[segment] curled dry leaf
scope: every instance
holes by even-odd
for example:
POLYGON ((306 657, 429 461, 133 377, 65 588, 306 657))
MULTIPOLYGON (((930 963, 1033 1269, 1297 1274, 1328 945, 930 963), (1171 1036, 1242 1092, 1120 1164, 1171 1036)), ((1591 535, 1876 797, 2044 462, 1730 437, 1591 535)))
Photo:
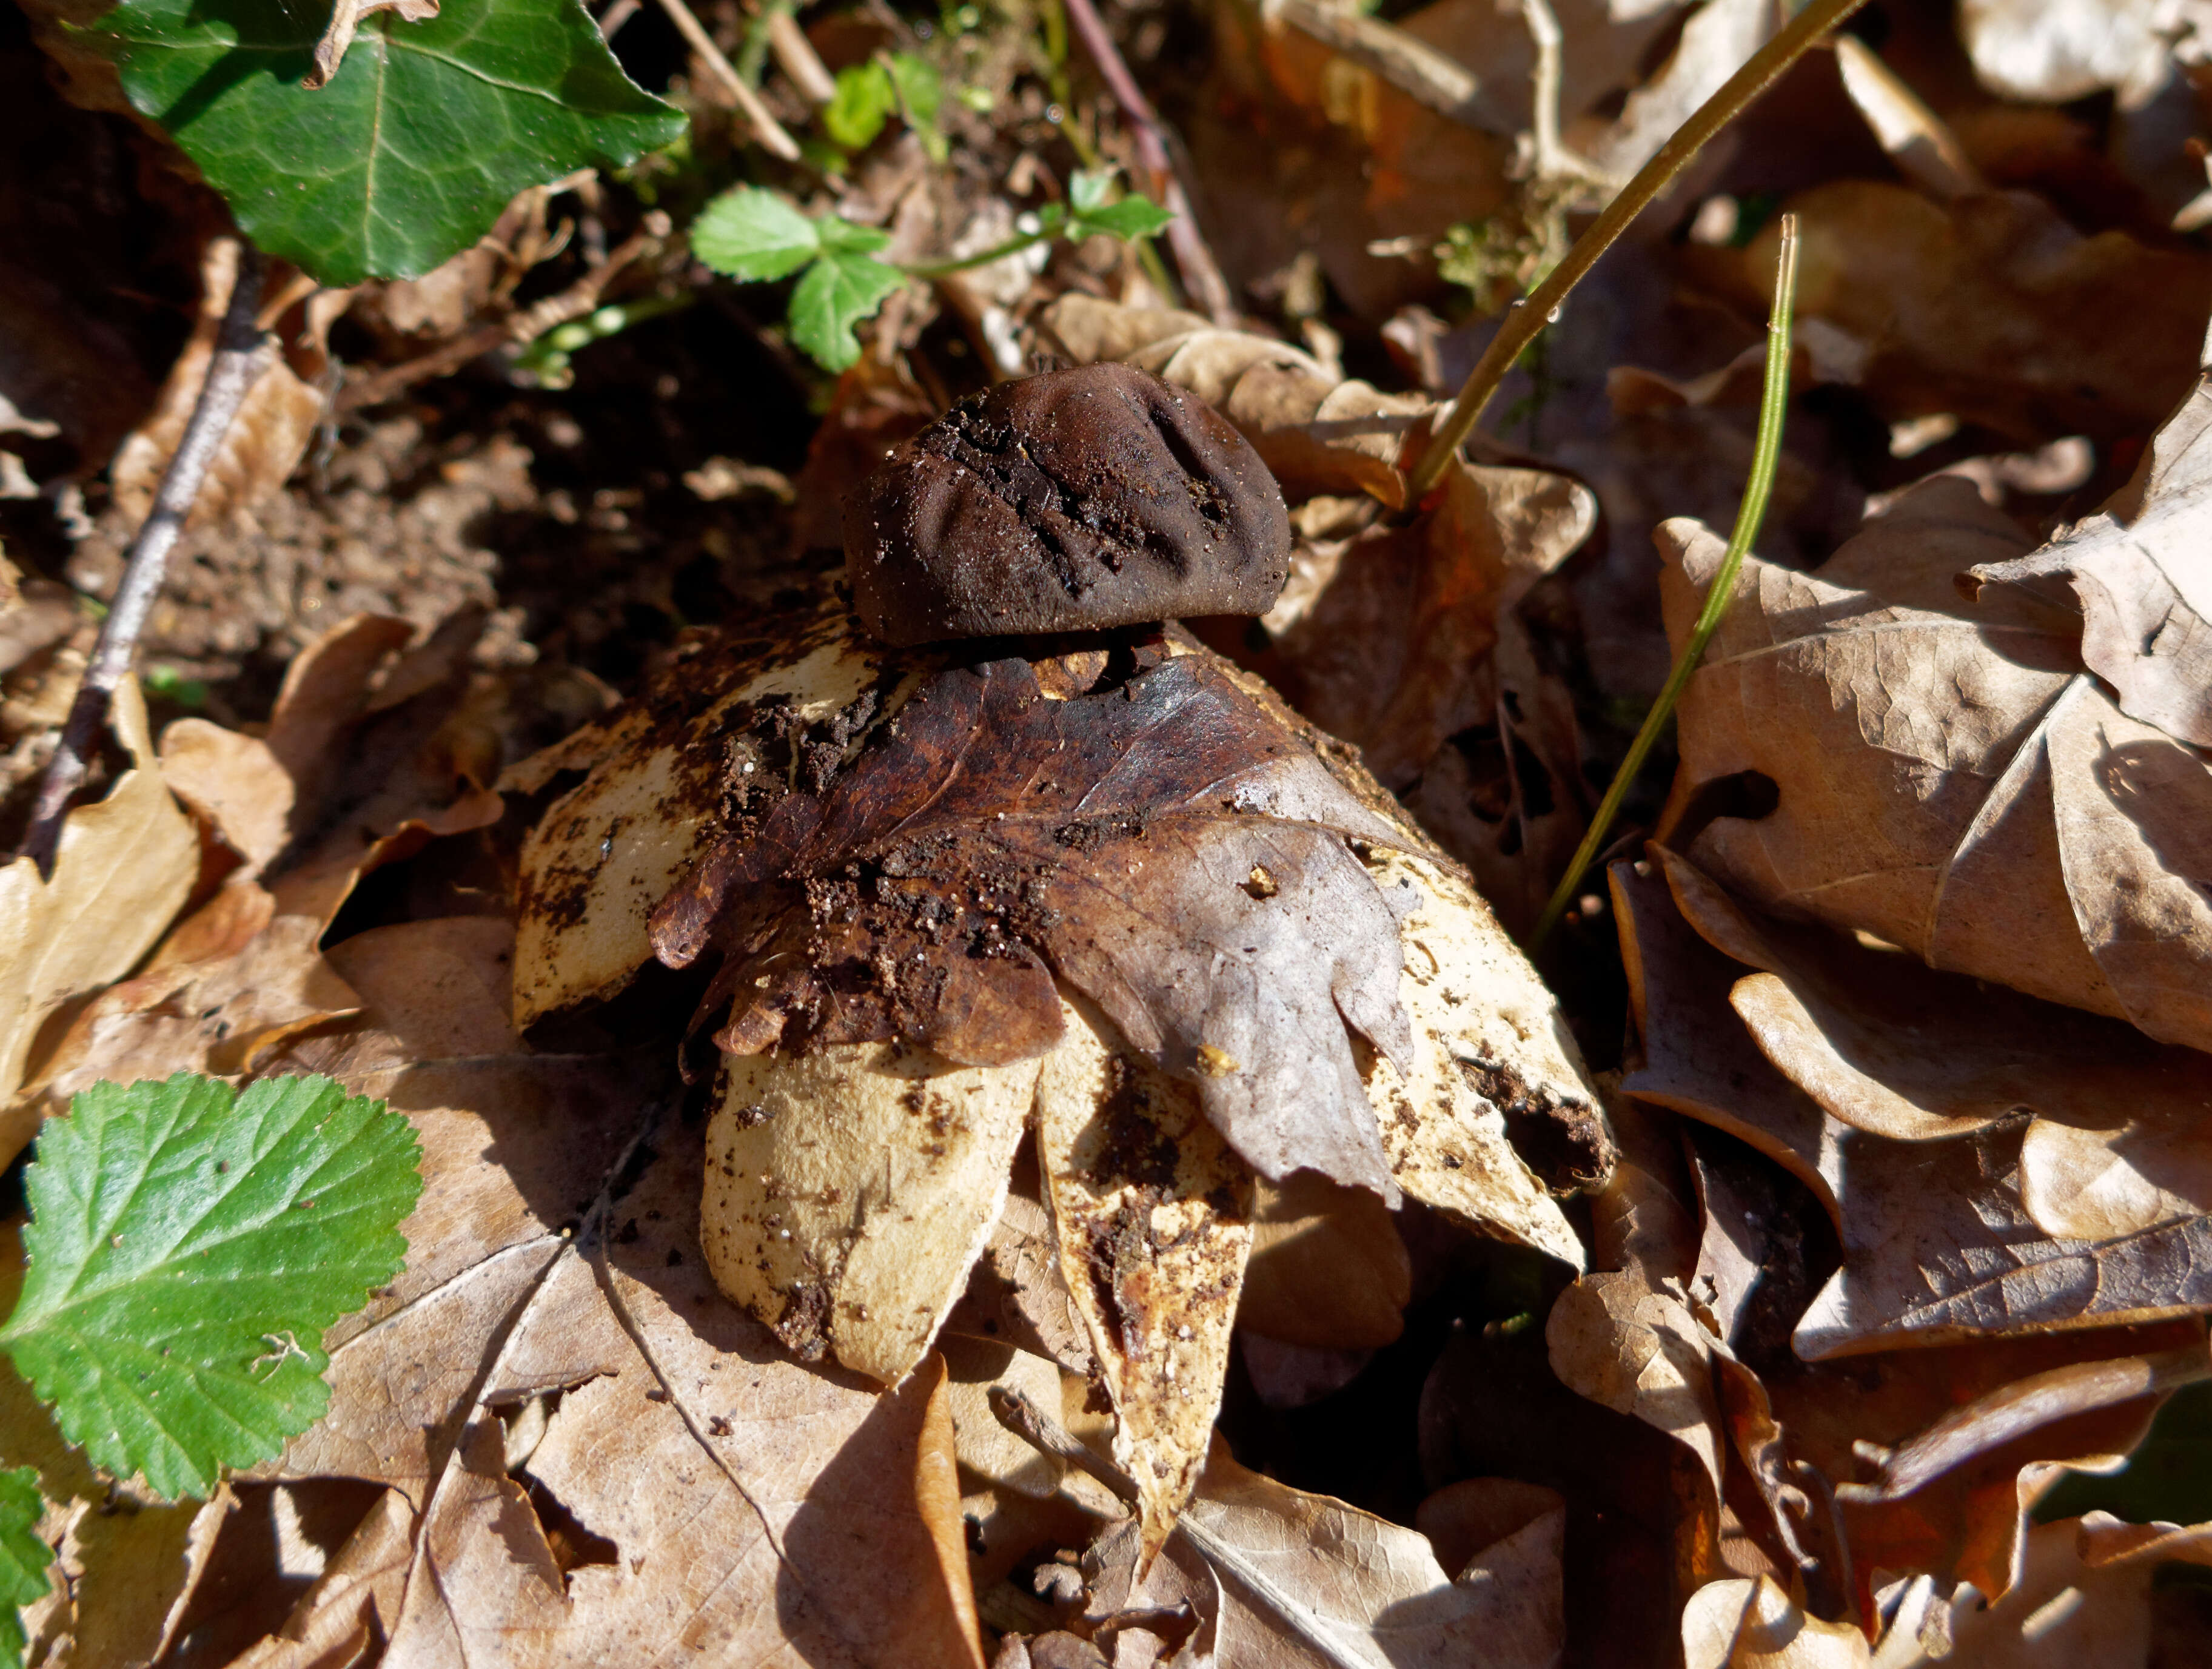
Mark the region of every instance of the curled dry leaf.
POLYGON ((363 19, 382 11, 392 11, 401 21, 423 21, 439 15, 439 0, 337 0, 331 19, 313 52, 313 65, 301 84, 312 89, 320 89, 337 73, 348 49, 363 19))
POLYGON ((1740 1135, 1834 1203, 1844 1260, 1796 1325, 1795 1346, 1808 1360, 1914 1343, 2147 1320, 2201 1308, 2211 1233, 2202 1129, 2212 1067, 2197 1051, 2154 1046, 2121 1024, 2015 998, 1830 933, 1753 916, 1678 855, 1660 851, 1661 874, 1614 876, 1640 1030, 1665 1048, 1623 1087, 1740 1135), (1768 1025, 1779 1007, 1802 1023, 1768 1025), (1911 1048, 1887 1033, 1909 1026, 1911 1048))
MULTIPOLYGON (((1772 780, 1780 802, 1765 819, 1716 818, 1689 852, 1737 893, 1766 906, 1875 935, 1929 963, 2126 1020, 2165 1042, 2212 1047, 2212 905, 2202 890, 2209 857, 2196 831, 2212 819, 2212 767, 2185 745, 2124 715, 2080 663, 2072 619, 2008 588, 1984 588, 1978 606, 1958 597, 1953 576, 2016 554, 2018 533, 1964 484, 1938 480, 1912 492, 1810 575, 1747 560, 1736 602, 1680 704, 1683 790, 1749 771, 1772 780)), ((1721 557, 1721 541, 1693 522, 1662 529, 1663 589, 1671 640, 1681 642, 1721 557)))
MULTIPOLYGON (((110 723, 131 762, 102 799, 67 813, 50 880, 26 856, 0 870, 0 1106, 15 1100, 38 1028, 56 1003, 118 978, 155 943, 188 896, 201 868, 199 845, 190 820, 173 801, 155 764, 143 699, 135 681, 125 679, 113 697, 110 723)), ((0 1151, 12 1157, 30 1140, 41 1114, 36 1106, 18 1103, 0 1118, 0 1151)))
POLYGON ((1557 1664, 1565 1642, 1562 1563, 1565 1524, 1564 1503, 1553 1491, 1519 1485, 1492 1492, 1484 1512, 1464 1514, 1463 1537, 1480 1542, 1454 1573, 1443 1566, 1430 1538, 1325 1496, 1298 1491, 1240 1466, 1218 1446, 1164 1557, 1146 1571, 1133 1525, 1109 1529, 1085 1559, 1093 1578, 1085 1624, 1095 1631, 1187 1604, 1200 1617, 1185 1649, 1200 1660, 1284 1669, 1443 1669, 1474 1660, 1510 1669, 1557 1664))
POLYGON ((1574 1233, 1513 1145, 1525 1133, 1568 1154, 1562 1192, 1603 1170, 1605 1130, 1549 997, 1466 884, 1427 856, 1375 785, 1289 717, 1267 690, 1179 637, 963 665, 947 650, 888 655, 852 637, 835 606, 765 622, 756 639, 704 639, 639 702, 516 779, 592 762, 583 782, 550 807, 526 846, 516 1013, 523 1020, 617 990, 655 951, 665 964, 721 957, 702 1013, 725 1051, 702 1221, 722 1285, 796 1348, 896 1381, 925 1352, 994 1230, 1025 1123, 1033 1121, 1060 1296, 1010 1240, 991 1279, 1036 1333, 1064 1331, 1070 1300, 1121 1420, 1119 1449, 1144 1489, 1147 1540, 1157 1547, 1204 1458, 1249 1244, 1253 1173, 1281 1179, 1304 1166, 1381 1196, 1405 1191, 1480 1227, 1580 1263, 1574 1233))
POLYGON ((1684 1608, 1681 1624, 1684 1669, 1868 1669, 1873 1661, 1867 1639, 1856 1624, 1809 1617, 1771 1576, 1762 1575, 1755 1579, 1728 1578, 1706 1584, 1693 1593, 1684 1608))
MULTIPOLYGON (((1905 186, 1875 180, 1836 180, 1794 195, 1780 205, 1796 216, 1802 236, 1796 302, 1800 334, 1814 350, 1815 377, 1860 387, 1889 419, 1948 413, 2033 444, 2072 433, 2105 441, 2148 432, 2186 392, 2212 296, 2212 261, 2194 250, 2153 247, 2118 229, 2083 235, 2043 198, 2024 192, 1969 192, 1940 204, 1905 186)), ((1685 253, 1693 269, 1747 309, 1764 307, 1777 256, 1778 218, 1740 251, 1693 247, 1685 253)))
POLYGON ((2197 386, 2154 438, 2132 480, 2104 508, 2030 556, 1974 566, 1961 584, 2038 586, 2062 582, 2069 588, 2082 618, 2081 659, 2116 692, 2121 711, 2185 743, 2212 749, 2212 560, 2206 535, 2212 531, 2212 381, 2201 375, 2197 386))

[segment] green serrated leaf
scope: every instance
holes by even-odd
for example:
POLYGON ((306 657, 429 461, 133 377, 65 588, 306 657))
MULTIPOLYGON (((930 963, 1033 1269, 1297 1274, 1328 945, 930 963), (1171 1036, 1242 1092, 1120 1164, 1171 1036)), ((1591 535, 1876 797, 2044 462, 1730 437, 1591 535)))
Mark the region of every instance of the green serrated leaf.
POLYGON ((816 224, 777 193, 760 188, 743 186, 709 201, 694 222, 690 234, 692 253, 712 270, 741 280, 757 281, 784 277, 818 255, 823 246, 816 224))
POLYGON ((852 255, 870 254, 886 247, 890 241, 889 235, 878 228, 857 225, 830 214, 815 222, 816 233, 824 253, 852 255))
POLYGON ((1071 236, 1079 237, 1103 233, 1124 240, 1153 236, 1174 219, 1174 215, 1139 195, 1130 194, 1112 204, 1086 210, 1079 208, 1072 218, 1071 236))
POLYGON ((121 1477, 137 1473, 161 1495, 207 1495, 223 1468, 261 1462, 320 1416, 328 1402, 323 1333, 400 1270, 407 1246, 398 1229, 421 1195, 416 1136, 407 1120, 321 1076, 265 1078, 237 1094, 225 1083, 181 1073, 164 1082, 100 1083, 75 1097, 70 1116, 47 1123, 23 1181, 33 1218, 22 1234, 28 1264, 21 1300, 0 1340, 40 1397, 53 1404, 60 1430, 96 1465, 121 1477))
POLYGON ((167 130, 228 201, 241 228, 265 252, 288 259, 327 285, 421 275, 482 236, 516 192, 587 165, 620 167, 684 132, 684 116, 627 80, 580 0, 447 0, 435 20, 404 23, 388 10, 365 19, 336 77, 318 92, 301 87, 326 9, 288 0, 124 0, 92 30, 115 60, 130 102, 167 130))
POLYGON ((0 1662, 13 1669, 21 1663, 27 1642, 19 1608, 45 1595, 52 1586, 47 1574, 54 1552, 35 1532, 45 1509, 36 1467, 27 1465, 0 1472, 0 1662))
POLYGON ((890 75, 880 62, 872 61, 839 70, 836 77, 833 98, 820 112, 823 129, 835 143, 849 151, 858 151, 873 142, 896 107, 896 92, 890 75))
MULTIPOLYGON (((819 363, 830 371, 842 371, 857 362, 860 351, 853 326, 874 315, 886 298, 905 284, 906 275, 862 252, 887 241, 881 234, 847 226, 848 232, 865 233, 874 243, 848 245, 824 254, 801 278, 792 296, 788 312, 793 340, 819 363)), ((823 222, 826 245, 830 221, 823 222)))

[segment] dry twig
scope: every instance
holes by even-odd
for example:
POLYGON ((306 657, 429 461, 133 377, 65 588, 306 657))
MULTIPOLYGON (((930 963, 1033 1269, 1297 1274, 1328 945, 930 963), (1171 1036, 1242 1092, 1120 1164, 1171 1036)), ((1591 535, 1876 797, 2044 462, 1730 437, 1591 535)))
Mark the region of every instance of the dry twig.
POLYGON ((1439 422, 1408 479, 1410 496, 1416 503, 1433 489, 1504 377, 1572 289, 1646 206, 1661 195, 1709 140, 1765 91, 1819 40, 1856 10, 1864 0, 1812 0, 1729 79, 1662 146, 1578 239, 1565 257, 1505 319, 1452 405, 1439 422))
POLYGON ((692 50, 729 94, 751 128, 754 137, 772 153, 786 161, 797 161, 800 153, 796 143, 720 50, 684 0, 658 0, 660 5, 692 50))
POLYGON ((340 412, 381 404, 422 381, 450 374, 485 354, 512 344, 526 344, 561 325, 582 317, 597 307, 605 290, 625 269, 660 253, 666 230, 665 216, 647 216, 648 225, 611 251, 604 263, 589 270, 565 289, 547 296, 495 323, 478 326, 418 357, 350 382, 338 393, 335 404, 340 412))
POLYGON ((50 878, 70 802, 82 784, 115 689, 129 672, 135 648, 163 581, 167 560, 232 422, 253 385, 275 357, 275 344, 256 322, 264 278, 264 257, 249 245, 242 247, 224 318, 198 398, 159 484, 152 508, 127 553, 123 572, 42 783, 20 854, 33 857, 50 878))
POLYGON ((1123 61, 1091 0, 1064 0, 1064 10, 1130 125, 1139 157, 1160 194, 1163 206, 1176 216, 1164 230, 1188 291, 1215 324, 1232 326, 1239 317, 1229 286, 1197 226, 1188 195, 1170 158, 1164 133, 1152 107, 1123 61))

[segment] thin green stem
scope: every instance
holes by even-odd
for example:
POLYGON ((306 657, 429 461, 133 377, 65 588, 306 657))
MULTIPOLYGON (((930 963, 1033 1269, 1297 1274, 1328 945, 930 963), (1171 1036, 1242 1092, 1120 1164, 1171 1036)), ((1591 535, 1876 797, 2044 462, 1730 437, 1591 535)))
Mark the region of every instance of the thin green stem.
POLYGON ((1750 104, 1823 36, 1864 3, 1864 0, 1813 0, 1736 71, 1673 136, 1608 204, 1560 261, 1507 317, 1433 435, 1409 478, 1409 503, 1418 503, 1433 489, 1511 367, 1577 283, 1644 208, 1662 193, 1709 140, 1750 104))
POLYGON ((930 280, 981 266, 1052 240, 1064 228, 1055 224, 1023 234, 992 247, 968 256, 935 263, 900 264, 896 269, 912 277, 930 280))
POLYGON ((1583 876, 1602 850, 1620 807, 1729 607, 1740 569, 1763 523, 1778 467, 1788 404, 1791 326, 1799 243, 1795 216, 1784 215, 1781 222, 1779 256, 1770 321, 1762 398, 1753 461, 1734 531, 1696 623, 1591 820, 1589 827, 1529 937, 1528 948, 1533 956, 1561 917, 1583 876))

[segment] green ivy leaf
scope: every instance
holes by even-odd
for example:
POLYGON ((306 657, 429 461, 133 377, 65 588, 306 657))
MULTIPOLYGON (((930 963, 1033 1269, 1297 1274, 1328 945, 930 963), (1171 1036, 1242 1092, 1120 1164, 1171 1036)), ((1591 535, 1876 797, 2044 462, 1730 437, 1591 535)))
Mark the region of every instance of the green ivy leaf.
POLYGON ((872 253, 890 241, 881 231, 854 226, 831 216, 817 223, 825 253, 801 277, 791 298, 788 314, 793 340, 827 370, 842 371, 858 361, 860 350, 853 326, 876 314, 884 300, 907 282, 903 272, 872 258, 872 253))
POLYGON ((685 131, 684 116, 627 80, 580 0, 447 0, 436 20, 408 24, 385 10, 364 21, 336 77, 318 92, 301 88, 326 9, 289 0, 124 0, 92 30, 113 58, 131 104, 164 127, 228 201, 241 228, 265 252, 288 259, 327 285, 422 275, 483 235, 515 193, 587 165, 620 167, 685 131))
POLYGON ((416 1136, 407 1120, 321 1076, 263 1079, 238 1094, 222 1082, 180 1073, 164 1082, 100 1083, 75 1097, 70 1116, 47 1123, 23 1181, 33 1218, 22 1233, 28 1266, 20 1300, 0 1339, 40 1398, 53 1404, 59 1429, 96 1465, 121 1477, 139 1472, 161 1495, 207 1495, 224 1466, 246 1466, 271 1457, 327 1407, 323 1333, 400 1270, 407 1245, 398 1229, 421 1195, 416 1136))
POLYGON ((896 106, 896 92, 890 74, 880 62, 872 61, 839 70, 836 77, 833 98, 820 112, 823 130, 836 144, 848 151, 860 150, 874 141, 896 106))
POLYGON ((771 280, 788 275, 821 253, 823 245, 816 224, 779 194, 757 187, 743 186, 710 200, 694 222, 690 233, 691 252, 711 270, 745 281, 771 280))
POLYGON ((27 1641, 19 1608, 45 1595, 52 1586, 47 1573, 54 1551, 36 1533, 44 1508, 37 1468, 27 1465, 0 1473, 0 1661, 13 1668, 21 1664, 27 1641))

